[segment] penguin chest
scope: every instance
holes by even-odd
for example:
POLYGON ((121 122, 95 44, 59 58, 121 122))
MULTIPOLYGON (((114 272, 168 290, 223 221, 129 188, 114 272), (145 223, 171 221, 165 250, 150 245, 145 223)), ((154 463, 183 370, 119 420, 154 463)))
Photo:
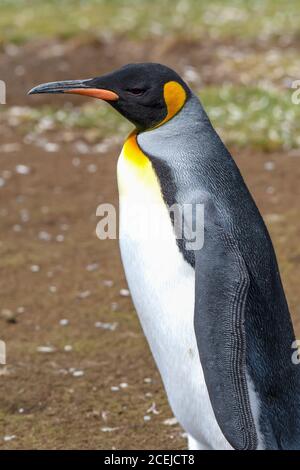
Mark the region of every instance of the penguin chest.
POLYGON ((195 336, 193 329, 194 287, 195 278, 193 268, 187 264, 178 248, 169 214, 160 192, 159 183, 151 166, 144 167, 145 174, 141 175, 124 154, 121 154, 118 164, 118 181, 120 197, 120 217, 119 232, 121 254, 126 276, 134 304, 154 357, 159 368, 171 402, 176 400, 173 391, 176 382, 181 381, 180 377, 191 373, 192 363, 200 367, 195 336))
POLYGON ((215 420, 205 383, 199 356, 193 324, 194 313, 195 273, 193 268, 186 262, 177 245, 169 212, 162 198, 158 179, 148 159, 143 161, 143 167, 137 167, 132 159, 126 155, 126 145, 118 161, 118 181, 120 201, 120 217, 119 232, 121 254, 126 276, 134 304, 140 319, 141 324, 162 377, 173 412, 186 431, 198 439, 204 441, 214 441, 218 447, 224 445, 224 438, 215 420))

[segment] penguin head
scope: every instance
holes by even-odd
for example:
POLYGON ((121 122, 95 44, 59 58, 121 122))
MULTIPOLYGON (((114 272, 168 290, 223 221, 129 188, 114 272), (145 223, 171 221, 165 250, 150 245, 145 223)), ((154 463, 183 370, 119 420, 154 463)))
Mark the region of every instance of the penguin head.
POLYGON ((108 102, 122 115, 136 126, 138 130, 146 130, 161 125, 178 113, 190 96, 191 92, 187 85, 176 72, 166 66, 155 63, 139 63, 135 64, 129 64, 115 71, 96 78, 84 80, 74 80, 48 83, 40 85, 30 90, 29 94, 48 93, 73 93, 98 98, 108 102))

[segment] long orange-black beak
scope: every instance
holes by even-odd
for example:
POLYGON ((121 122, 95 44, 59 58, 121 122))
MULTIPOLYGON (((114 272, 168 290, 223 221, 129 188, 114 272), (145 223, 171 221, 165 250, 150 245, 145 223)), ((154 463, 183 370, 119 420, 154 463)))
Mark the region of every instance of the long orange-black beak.
POLYGON ((83 95, 100 99, 107 101, 115 101, 119 98, 118 94, 113 91, 107 89, 97 88, 92 85, 93 81, 92 79, 88 80, 76 80, 64 81, 52 82, 39 85, 31 89, 28 93, 29 95, 33 94, 52 93, 66 93, 83 95))

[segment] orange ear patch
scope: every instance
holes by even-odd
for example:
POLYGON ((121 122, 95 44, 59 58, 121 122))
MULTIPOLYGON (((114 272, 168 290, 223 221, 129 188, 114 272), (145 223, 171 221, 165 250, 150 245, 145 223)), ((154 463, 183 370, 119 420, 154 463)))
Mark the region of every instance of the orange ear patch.
POLYGON ((166 103, 167 109, 167 115, 161 123, 154 127, 158 127, 167 122, 179 112, 185 103, 186 99, 186 93, 183 87, 178 82, 174 81, 169 81, 164 86, 164 98, 166 103))

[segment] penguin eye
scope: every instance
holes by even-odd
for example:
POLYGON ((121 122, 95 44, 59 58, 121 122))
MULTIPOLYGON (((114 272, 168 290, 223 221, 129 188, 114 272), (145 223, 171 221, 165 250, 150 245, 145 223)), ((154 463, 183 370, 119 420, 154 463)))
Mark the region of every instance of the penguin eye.
POLYGON ((136 88, 138 87, 134 88, 128 89, 126 91, 131 94, 136 96, 140 96, 144 94, 145 90, 140 88, 136 88))

